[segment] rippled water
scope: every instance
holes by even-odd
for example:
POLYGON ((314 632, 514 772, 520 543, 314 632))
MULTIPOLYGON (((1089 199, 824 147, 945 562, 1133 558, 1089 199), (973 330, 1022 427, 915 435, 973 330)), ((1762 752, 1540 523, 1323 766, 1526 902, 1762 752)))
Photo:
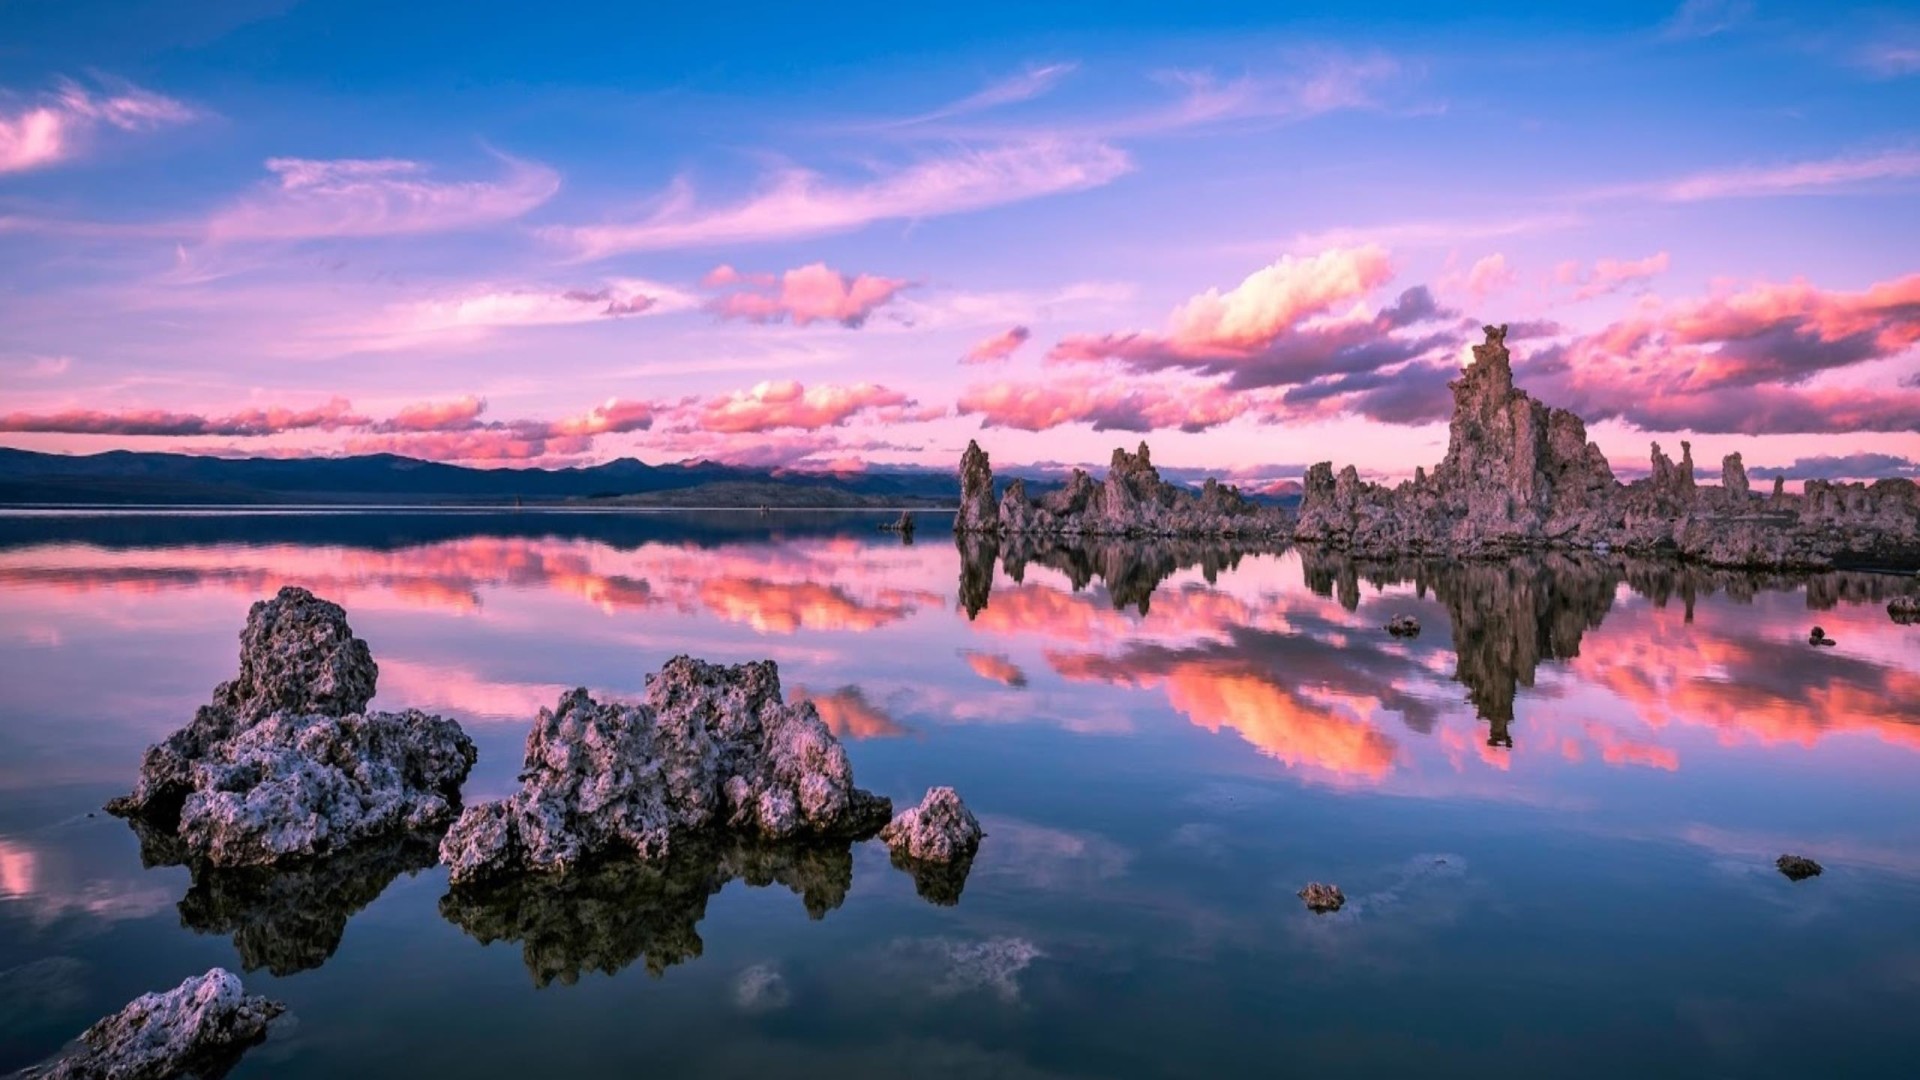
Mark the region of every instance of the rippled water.
POLYGON ((1916 583, 1887 577, 1767 578, 1601 559, 1361 566, 1311 551, 1237 552, 1202 546, 962 551, 934 517, 911 546, 876 530, 879 515, 370 514, 0 517, 0 1072, 31 1063, 130 998, 221 963, 292 1010, 234 1076, 623 1074, 1011 1076, 1338 1075, 1913 1075, 1920 1042, 1920 630, 1890 623, 1884 601, 1916 583), (930 903, 872 842, 849 849, 692 852, 669 868, 620 866, 475 902, 450 898, 430 847, 391 846, 292 874, 191 877, 180 867, 144 869, 134 834, 96 808, 131 785, 142 748, 182 723, 233 668, 247 605, 288 582, 343 603, 382 668, 376 707, 420 707, 457 716, 482 748, 469 799, 511 790, 528 719, 570 686, 630 696, 669 655, 778 660, 789 695, 810 697, 848 745, 861 784, 901 800, 951 782, 983 818, 990 834, 956 904, 930 903), (1312 916, 1293 894, 1309 879, 1340 883, 1350 901, 1338 915, 1312 916), (1787 850, 1815 856, 1827 873, 1794 885, 1771 866, 1787 850), (1393 640, 1379 627, 1404 612, 1425 624, 1418 639, 1393 640), (1804 639, 1815 622, 1840 644, 1816 651, 1804 639))

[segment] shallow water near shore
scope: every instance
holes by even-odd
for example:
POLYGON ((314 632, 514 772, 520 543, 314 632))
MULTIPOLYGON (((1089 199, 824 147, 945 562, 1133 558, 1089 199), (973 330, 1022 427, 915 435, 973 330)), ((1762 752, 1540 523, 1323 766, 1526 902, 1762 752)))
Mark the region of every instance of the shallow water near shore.
POLYGON ((1311 549, 1241 550, 1198 544, 1015 548, 955 543, 942 516, 925 514, 913 543, 879 531, 880 513, 400 513, 14 515, 0 522, 0 1074, 33 1063, 130 998, 222 964, 290 1011, 233 1077, 531 1074, 1043 1076, 1326 1075, 1910 1075, 1920 1041, 1920 629, 1891 623, 1884 605, 1920 581, 1875 575, 1764 576, 1565 554, 1499 563, 1361 564, 1311 549), (469 801, 511 791, 529 719, 571 686, 631 697, 669 656, 778 660, 787 694, 811 698, 848 746, 859 784, 905 802, 952 783, 989 831, 956 905, 928 903, 876 842, 820 852, 718 853, 657 874, 607 866, 572 883, 475 904, 451 898, 430 849, 398 844, 295 872, 192 879, 182 867, 143 868, 134 833, 97 808, 131 786, 144 747, 178 726, 233 672, 247 607, 287 583, 341 603, 381 667, 376 708, 416 707, 456 717, 481 747, 469 801), (1337 915, 1312 915, 1294 894, 1309 881, 1338 882, 1349 901, 1337 915), (1785 851, 1814 856, 1824 874, 1789 883, 1772 864, 1785 851), (1381 627, 1403 613, 1420 619, 1419 637, 1391 638, 1381 627), (1808 646, 1815 623, 1839 644, 1808 646))

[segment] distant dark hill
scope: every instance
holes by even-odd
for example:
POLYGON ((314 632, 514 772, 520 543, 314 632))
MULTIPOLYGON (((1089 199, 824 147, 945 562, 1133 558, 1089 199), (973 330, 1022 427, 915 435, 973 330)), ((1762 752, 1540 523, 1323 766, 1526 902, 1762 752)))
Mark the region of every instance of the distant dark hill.
MULTIPOLYGON (((77 457, 0 448, 0 505, 275 505, 484 506, 592 503, 619 506, 700 507, 954 507, 959 499, 957 476, 953 471, 905 467, 878 468, 856 473, 798 473, 701 461, 653 465, 631 458, 578 468, 472 468, 386 454, 322 458, 230 458, 154 452, 114 451, 77 457)), ((1007 475, 1026 477, 1029 494, 1042 495, 1061 486, 1061 472, 1013 469, 1007 475)), ((1257 501, 1291 503, 1298 499, 1250 493, 1257 501)))

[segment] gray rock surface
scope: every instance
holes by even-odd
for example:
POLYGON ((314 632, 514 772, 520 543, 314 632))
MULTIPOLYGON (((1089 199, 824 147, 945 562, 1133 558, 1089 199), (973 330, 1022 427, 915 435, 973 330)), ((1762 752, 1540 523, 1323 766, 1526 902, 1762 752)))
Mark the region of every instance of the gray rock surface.
POLYGON ((1776 868, 1792 881, 1799 881, 1822 874, 1823 870, 1822 866, 1811 858, 1793 854, 1784 854, 1776 860, 1776 868))
POLYGON ((991 468, 985 452, 971 442, 959 468, 963 502, 955 526, 956 532, 1038 537, 1284 537, 1292 531, 1292 518, 1284 510, 1257 505, 1234 488, 1209 479, 1198 492, 1165 481, 1153 465, 1145 442, 1133 454, 1116 447, 1104 480, 1096 482, 1084 470, 1074 469, 1065 486, 1036 501, 1028 497, 1023 479, 1013 479, 995 505, 991 468))
POLYGON ((270 1021, 284 1011, 285 1005, 245 993, 240 978, 217 966, 200 976, 191 977, 172 990, 145 994, 114 1014, 97 1022, 79 1037, 84 1049, 43 1069, 31 1070, 25 1075, 58 1080, 161 1080, 190 1074, 208 1076, 222 1076, 246 1050, 264 1039, 270 1021))
POLYGON ((542 709, 528 737, 521 789, 506 800, 468 807, 442 841, 441 856, 455 885, 519 873, 564 873, 599 855, 666 856, 678 835, 720 831, 773 840, 871 835, 892 812, 889 801, 854 787, 847 755, 809 701, 785 702, 772 660, 724 667, 680 655, 650 677, 639 703, 601 703, 581 689, 564 694, 554 710, 542 709))
POLYGON ((1345 898, 1338 886, 1316 882, 1311 882, 1297 893, 1311 912, 1320 913, 1336 912, 1344 906, 1345 898))
POLYGON ((1920 565, 1920 486, 1901 478, 1868 484, 1807 481, 1803 494, 1787 495, 1777 477, 1770 497, 1755 499, 1738 453, 1723 459, 1720 487, 1697 487, 1691 444, 1683 441, 1677 463, 1655 443, 1648 478, 1622 486, 1574 413, 1544 405, 1515 387, 1504 327, 1489 326, 1470 366, 1449 386, 1455 399, 1446 458, 1436 469, 1393 487, 1361 481, 1351 466, 1336 473, 1331 463, 1316 463, 1307 474, 1295 538, 1377 558, 1421 554, 1467 557, 1502 556, 1519 550, 1573 547, 1668 555, 1720 566, 1813 569, 1850 565, 1920 565))
POLYGON ((901 812, 880 831, 880 838, 896 853, 919 862, 950 863, 974 856, 984 834, 978 821, 951 787, 940 786, 929 789, 920 803, 901 812))
POLYGON ((342 609, 301 589, 287 586, 272 600, 254 604, 242 636, 241 677, 220 686, 187 726, 147 750, 135 791, 107 804, 110 812, 135 819, 150 852, 167 851, 168 860, 224 866, 264 865, 330 853, 395 831, 433 829, 452 821, 459 788, 476 760, 475 747, 454 721, 419 711, 360 713, 373 694, 377 670, 365 643, 353 636, 342 609))

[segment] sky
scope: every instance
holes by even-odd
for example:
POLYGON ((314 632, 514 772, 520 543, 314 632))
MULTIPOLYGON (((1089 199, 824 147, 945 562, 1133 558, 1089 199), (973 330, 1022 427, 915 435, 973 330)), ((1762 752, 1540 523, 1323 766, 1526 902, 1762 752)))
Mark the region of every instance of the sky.
POLYGON ((1454 378, 1486 323, 1508 323, 1518 385, 1580 414, 1623 478, 1688 439, 1706 480, 1735 449, 1758 476, 1920 476, 1920 10, 1716 0, 1573 5, 1247 4, 704 5, 340 3, 0 0, 0 445, 81 454, 129 447, 244 456, 389 452, 491 467, 701 459, 804 469, 952 465, 972 438, 1004 465, 1104 464, 1113 447, 1150 441, 1156 462, 1260 484, 1328 459, 1390 481, 1441 459, 1454 378))

